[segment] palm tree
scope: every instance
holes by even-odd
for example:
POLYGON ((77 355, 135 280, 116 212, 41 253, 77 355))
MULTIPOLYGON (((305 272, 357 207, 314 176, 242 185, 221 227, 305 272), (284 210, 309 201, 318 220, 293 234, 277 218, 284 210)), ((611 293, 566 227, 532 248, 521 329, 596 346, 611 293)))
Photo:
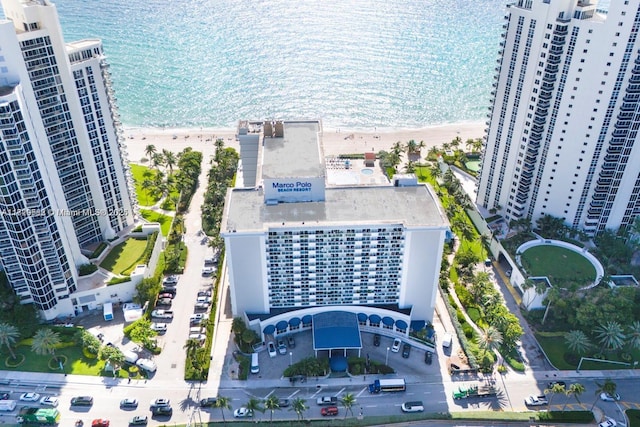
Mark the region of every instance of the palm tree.
POLYGON ((561 297, 560 292, 556 287, 551 287, 547 293, 546 296, 547 306, 541 323, 544 324, 547 318, 547 316, 551 308, 552 304, 555 304, 560 298, 561 297))
POLYGON ((478 335, 477 341, 480 348, 488 352, 493 352, 499 348, 503 341, 503 337, 500 331, 493 326, 486 327, 488 328, 483 328, 482 333, 478 335))
POLYGON ((438 178, 442 177, 443 174, 440 165, 437 161, 433 161, 435 162, 432 162, 429 168, 429 172, 432 177, 437 180, 438 178))
MULTIPOLYGON (((640 321, 637 320, 633 322, 628 327, 627 340, 627 344, 630 349, 640 349, 640 321)), ((1 338, 0 343, 1 345, 1 338)))
POLYGON ((171 173, 173 172, 173 168, 177 163, 177 159, 174 153, 168 150, 164 149, 163 150, 164 163, 169 170, 170 174, 171 173))
POLYGON ((551 404, 554 396, 557 394, 565 394, 566 390, 565 389, 565 385, 557 382, 553 383, 553 384, 551 388, 547 389, 544 390, 544 393, 550 395, 549 399, 548 400, 548 404, 549 408, 551 408, 551 404))
POLYGON ((57 363, 59 361, 55 355, 55 349, 61 342, 59 333, 55 332, 50 329, 46 328, 42 328, 37 331, 33 337, 33 340, 31 348, 37 355, 51 354, 54 358, 57 363))
POLYGON ((292 405, 290 409, 290 410, 295 411, 297 415, 299 420, 302 421, 304 420, 304 413, 308 408, 306 405, 306 400, 301 398, 296 398, 292 401, 292 405))
POLYGON ((579 330, 572 330, 565 334, 565 342, 569 348, 571 350, 579 354, 583 354, 591 347, 591 343, 588 337, 583 331, 579 330))
POLYGON ((194 339, 188 339, 185 344, 183 348, 187 350, 187 355, 190 355, 194 353, 199 347, 200 349, 200 343, 198 340, 194 339))
POLYGON ((270 411, 270 424, 272 423, 273 415, 274 411, 276 410, 280 410, 280 408, 279 401, 277 397, 278 396, 272 395, 266 399, 264 403, 264 407, 265 409, 270 411))
POLYGON ((612 351, 617 350, 623 347, 625 339, 625 336, 621 324, 615 321, 607 321, 604 325, 600 324, 593 329, 602 346, 602 351, 612 351))
MULTIPOLYGON (((579 401, 579 396, 584 393, 585 389, 585 388, 582 384, 578 383, 574 383, 569 386, 565 393, 569 397, 573 395, 579 405, 581 404, 580 399, 579 401)), ((563 407, 563 411, 566 406, 566 402, 564 406, 563 407)))
POLYGON ((0 323, 0 349, 3 345, 7 347, 11 355, 12 359, 16 359, 16 356, 14 352, 12 347, 20 336, 19 330, 15 326, 5 323, 0 323))
POLYGON ((145 152, 150 163, 154 154, 158 151, 157 150, 155 146, 151 144, 150 144, 145 147, 145 152))
POLYGON ((487 247, 488 248, 491 242, 491 236, 488 234, 484 233, 480 235, 480 239, 483 257, 484 259, 484 255, 487 251, 487 247))
POLYGON ((251 411, 251 418, 253 419, 257 411, 264 413, 265 409, 261 405, 261 401, 255 398, 250 398, 245 405, 246 408, 251 411))
POLYGON ((604 379, 606 380, 602 383, 595 382, 597 387, 595 391, 596 399, 593 404, 591 410, 594 407, 599 398, 602 393, 606 393, 610 395, 615 395, 617 387, 617 384, 610 379, 604 379))
POLYGON ((344 420, 350 412, 353 417, 352 406, 356 403, 356 399, 354 395, 351 393, 346 393, 340 400, 342 405, 345 409, 345 415, 344 420))
POLYGON ((416 141, 412 139, 408 141, 406 145, 407 154, 410 155, 411 155, 417 152, 417 143, 415 142, 416 141))
POLYGON ((226 397, 218 395, 216 398, 216 401, 213 407, 220 408, 223 420, 224 425, 226 425, 226 420, 224 414, 224 409, 231 410, 232 408, 230 403, 231 401, 230 397, 226 397))

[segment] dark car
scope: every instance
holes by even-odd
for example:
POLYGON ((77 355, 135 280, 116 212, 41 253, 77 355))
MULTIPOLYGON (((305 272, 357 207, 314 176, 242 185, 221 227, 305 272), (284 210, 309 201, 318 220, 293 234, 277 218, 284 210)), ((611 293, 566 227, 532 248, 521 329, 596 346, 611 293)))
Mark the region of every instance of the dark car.
POLYGON ((551 389, 555 386, 553 385, 558 385, 564 387, 566 387, 566 383, 563 381, 552 381, 547 384, 547 389, 551 389))
POLYGON ((171 416, 172 414, 172 408, 169 406, 156 406, 151 409, 152 414, 158 416, 171 416))
POLYGON ((287 338, 287 344, 290 349, 295 348, 295 340, 293 336, 291 335, 290 334, 287 338))
POLYGON ((89 396, 76 396, 78 397, 73 397, 71 400, 71 405, 74 406, 91 406, 93 403, 93 397, 89 396))
POLYGON ((217 400, 215 397, 207 397, 209 398, 202 399, 200 402, 200 406, 203 407, 212 407, 216 404, 217 400))
POLYGON ((126 398, 122 400, 121 399, 120 406, 122 408, 137 408, 138 404, 138 400, 133 398, 126 398))
POLYGON ((284 399, 284 398, 278 400, 278 406, 281 408, 289 407, 290 405, 290 400, 288 399, 284 399))
POLYGON ((430 351, 426 351, 425 354, 425 363, 429 365, 433 364, 432 363, 432 353, 430 351))
POLYGON ((378 334, 374 334, 373 343, 373 345, 377 347, 380 346, 381 338, 382 337, 378 334))
POLYGON ((402 353, 402 357, 405 358, 409 358, 411 349, 411 345, 407 343, 405 343, 403 344, 402 353))
POLYGON ((10 398, 10 393, 8 392, 0 392, 0 400, 9 400, 10 398))

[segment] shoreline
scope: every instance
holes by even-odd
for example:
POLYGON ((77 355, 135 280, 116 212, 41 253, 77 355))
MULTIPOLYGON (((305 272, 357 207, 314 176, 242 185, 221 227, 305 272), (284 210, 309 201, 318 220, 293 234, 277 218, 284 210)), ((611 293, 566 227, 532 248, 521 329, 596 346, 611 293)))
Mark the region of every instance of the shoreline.
MULTIPOLYGON (((458 137, 463 141, 484 137, 486 125, 484 122, 460 122, 436 125, 430 125, 419 128, 377 128, 369 129, 347 128, 323 128, 322 135, 322 147, 325 156, 363 152, 378 152, 382 150, 389 151, 396 142, 407 143, 410 139, 418 143, 424 142, 423 158, 428 149, 435 146, 439 146, 458 137)), ((134 163, 139 163, 142 158, 146 157, 144 150, 147 145, 154 145, 158 151, 167 150, 176 152, 188 147, 201 151, 210 153, 214 150, 213 141, 219 138, 225 139, 225 146, 239 150, 239 145, 236 139, 236 128, 154 128, 132 127, 123 126, 129 160, 134 163)))

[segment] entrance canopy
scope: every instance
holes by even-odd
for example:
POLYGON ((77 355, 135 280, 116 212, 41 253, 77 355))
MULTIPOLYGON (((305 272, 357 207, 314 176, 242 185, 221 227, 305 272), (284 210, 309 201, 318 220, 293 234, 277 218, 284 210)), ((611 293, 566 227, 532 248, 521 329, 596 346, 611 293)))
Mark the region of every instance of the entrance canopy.
POLYGON ((361 349, 362 345, 357 316, 356 314, 342 311, 330 311, 313 315, 313 340, 314 350, 351 349, 361 349))

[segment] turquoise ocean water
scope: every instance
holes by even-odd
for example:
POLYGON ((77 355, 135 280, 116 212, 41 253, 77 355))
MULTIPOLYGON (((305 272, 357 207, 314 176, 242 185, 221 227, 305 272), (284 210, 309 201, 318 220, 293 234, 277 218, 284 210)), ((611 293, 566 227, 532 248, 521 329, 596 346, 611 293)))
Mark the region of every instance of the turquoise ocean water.
POLYGON ((128 126, 207 127, 231 127, 241 118, 321 118, 326 126, 361 128, 420 127, 428 125, 485 119, 498 51, 506 0, 448 0, 444 1, 370 0, 339 1, 323 0, 296 1, 224 0, 181 1, 169 0, 108 0, 100 2, 81 0, 60 0, 56 2, 66 41, 97 37, 103 40, 110 64, 123 123, 128 126))

